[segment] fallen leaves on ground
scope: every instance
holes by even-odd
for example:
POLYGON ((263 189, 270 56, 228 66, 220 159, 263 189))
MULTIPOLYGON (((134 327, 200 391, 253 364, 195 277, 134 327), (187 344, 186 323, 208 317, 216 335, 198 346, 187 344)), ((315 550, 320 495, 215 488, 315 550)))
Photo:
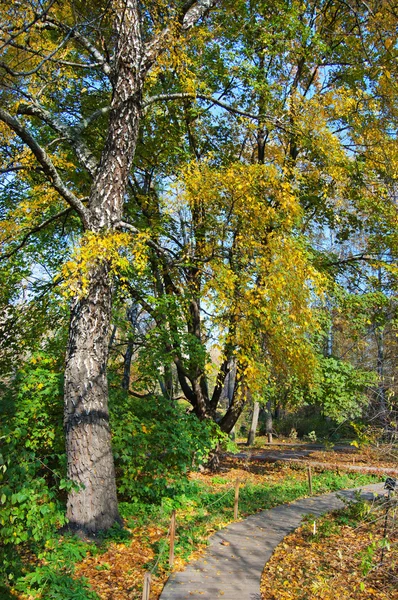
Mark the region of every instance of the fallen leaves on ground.
MULTIPOLYGON (((85 576, 89 581, 91 586, 102 600, 141 600, 144 576, 147 570, 146 565, 155 561, 156 557, 152 546, 157 542, 167 538, 167 527, 140 527, 131 531, 133 538, 130 545, 112 543, 106 553, 100 555, 89 556, 76 567, 76 576, 85 576)), ((222 462, 221 471, 216 474, 210 471, 190 473, 190 479, 201 482, 214 492, 233 488, 237 479, 243 484, 275 483, 293 476, 297 479, 306 479, 306 474, 291 470, 288 466, 278 467, 272 465, 260 466, 253 464, 249 464, 247 460, 238 460, 226 457, 222 462)), ((169 574, 164 568, 158 568, 152 578, 150 600, 158 599, 169 574)), ((206 538, 233 520, 226 518, 216 523, 210 519, 206 531, 206 538)), ((198 559, 203 553, 207 546, 204 539, 202 544, 198 544, 196 551, 190 554, 189 561, 198 559)), ((174 571, 183 570, 189 560, 184 560, 180 557, 175 557, 174 571)), ((185 516, 184 511, 180 508, 178 515, 179 522, 183 522, 185 516)), ((190 508, 185 511, 188 515, 190 508)))
POLYGON ((330 531, 327 535, 313 535, 313 519, 285 538, 283 542, 278 546, 264 570, 261 585, 262 600, 398 600, 397 576, 398 558, 398 531, 392 527, 392 515, 389 530, 389 551, 386 548, 382 567, 380 566, 381 552, 379 541, 383 539, 384 518, 385 514, 383 508, 373 509, 368 518, 355 527, 347 525, 337 525, 332 513, 316 521, 318 530, 330 531), (370 569, 366 576, 363 574, 366 561, 370 561, 370 569))
MULTIPOLYGON (((74 573, 74 577, 85 577, 101 600, 141 600, 145 573, 151 568, 153 572, 152 577, 150 600, 157 600, 169 575, 167 564, 169 547, 168 539, 169 516, 165 515, 149 524, 142 524, 139 517, 126 518, 131 538, 123 543, 115 541, 109 542, 105 551, 101 547, 89 554, 77 565, 74 573)), ((187 562, 198 559, 207 546, 206 541, 214 532, 224 527, 233 520, 233 504, 235 483, 238 479, 242 486, 249 485, 270 486, 289 481, 304 482, 307 478, 306 468, 301 465, 282 463, 275 464, 263 463, 247 458, 239 458, 226 456, 221 461, 220 470, 216 473, 210 471, 194 472, 190 474, 190 479, 198 484, 208 495, 208 506, 199 507, 195 502, 187 500, 186 505, 179 508, 177 515, 177 541, 188 535, 195 539, 189 539, 186 548, 176 552, 174 570, 182 570, 187 562), (227 495, 227 506, 217 505, 218 510, 212 505, 217 504, 219 498, 227 495)), ((246 515, 242 511, 241 518, 246 515)))
POLYGON ((387 452, 383 453, 378 449, 372 449, 370 448, 357 451, 320 451, 320 450, 311 452, 307 459, 335 465, 349 465, 380 468, 390 468, 393 470, 397 469, 397 458, 391 455, 387 452))
MULTIPOLYGON (((102 600, 131 600, 141 598, 142 592, 144 575, 146 571, 145 565, 154 559, 153 544, 166 536, 167 532, 157 527, 136 528, 132 532, 133 538, 130 545, 111 543, 107 552, 100 555, 89 556, 76 567, 76 575, 86 577, 93 589, 102 600)), ((160 569, 156 576, 152 575, 151 594, 151 600, 158 598, 168 574, 160 569)))

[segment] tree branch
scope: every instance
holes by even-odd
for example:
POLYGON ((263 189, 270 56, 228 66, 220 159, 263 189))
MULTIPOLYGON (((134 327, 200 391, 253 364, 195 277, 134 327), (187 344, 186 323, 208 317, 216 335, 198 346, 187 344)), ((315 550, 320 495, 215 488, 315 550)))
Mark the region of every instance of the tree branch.
POLYGON ((361 261, 371 263, 377 261, 377 258, 362 254, 352 255, 348 257, 335 260, 326 259, 326 266, 337 266, 345 264, 353 263, 361 261))
POLYGON ((57 132, 64 136, 66 140, 70 143, 83 166, 87 169, 92 177, 94 177, 97 169, 97 163, 94 157, 83 141, 78 136, 76 130, 64 124, 55 116, 39 105, 35 103, 36 104, 27 105, 23 104, 18 107, 18 114, 34 116, 38 118, 49 125, 57 132))
POLYGON ((23 71, 19 72, 12 69, 5 63, 2 61, 0 61, 0 67, 4 69, 10 76, 15 77, 27 77, 37 73, 46 62, 52 59, 55 55, 66 43, 70 37, 71 33, 67 33, 65 37, 55 49, 46 56, 42 58, 42 59, 36 67, 28 71, 23 71))
POLYGON ((21 241, 18 245, 8 252, 4 253, 0 255, 0 261, 4 260, 9 258, 18 252, 26 243, 31 235, 40 231, 59 218, 66 215, 70 213, 72 209, 68 208, 50 217, 38 225, 29 230, 24 236, 21 241))
POLYGON ((186 31, 190 29, 217 3, 217 0, 199 0, 194 3, 189 1, 183 6, 182 29, 186 31))
POLYGON ((156 102, 163 101, 168 101, 182 99, 199 99, 210 102, 232 113, 255 120, 266 120, 280 127, 283 125, 280 120, 266 114, 254 114, 234 107, 212 96, 206 94, 182 92, 182 93, 159 94, 151 97, 146 100, 143 105, 144 109, 156 102))
POLYGON ((111 108, 110 105, 109 105, 99 109, 83 120, 80 124, 73 128, 76 132, 76 134, 79 134, 85 129, 92 123, 100 117, 109 113, 111 108))
POLYGON ((58 22, 57 20, 51 17, 46 17, 45 22, 55 27, 63 30, 69 33, 81 46, 87 50, 96 61, 102 69, 105 74, 109 76, 112 74, 112 69, 110 65, 103 54, 82 34, 75 28, 70 27, 63 23, 58 22))
MULTIPOLYGON (((217 0, 199 0, 196 2, 189 0, 183 6, 179 19, 180 26, 183 31, 187 31, 193 27, 217 2, 217 0)), ((142 63, 142 72, 144 73, 148 71, 156 59, 166 46, 172 32, 172 28, 168 25, 158 34, 151 39, 145 46, 144 57, 142 63)))
POLYGON ((58 173, 58 172, 50 158, 45 151, 25 127, 20 122, 4 109, 0 108, 0 120, 4 122, 9 128, 15 132, 18 136, 30 149, 42 167, 45 174, 53 186, 69 205, 74 208, 82 219, 84 225, 87 227, 89 220, 89 213, 83 204, 81 200, 70 191, 63 182, 58 173))
POLYGON ((51 0, 48 6, 40 13, 36 13, 33 20, 25 24, 23 28, 18 31, 10 36, 0 47, 0 51, 5 47, 13 40, 27 31, 46 16, 54 4, 55 4, 56 0, 51 0))
MULTIPOLYGON (((170 261, 170 254, 175 254, 170 250, 166 249, 160 246, 150 239, 149 238, 146 242, 148 246, 155 250, 155 251, 163 256, 167 260, 165 261, 170 261)), ((140 233, 140 230, 133 225, 129 223, 124 221, 120 221, 116 226, 118 228, 120 227, 128 230, 135 234, 140 233)))
MULTIPOLYGON (((152 104, 157 102, 190 99, 198 99, 212 103, 226 110, 231 113, 258 121, 262 120, 267 121, 279 128, 285 130, 286 126, 278 119, 266 114, 259 114, 257 115, 234 107, 212 96, 198 93, 186 93, 182 92, 180 93, 159 94, 148 98, 143 104, 143 110, 147 109, 152 104)), ((75 128, 77 133, 81 132, 97 119, 110 112, 110 106, 105 106, 93 113, 83 121, 75 128)))

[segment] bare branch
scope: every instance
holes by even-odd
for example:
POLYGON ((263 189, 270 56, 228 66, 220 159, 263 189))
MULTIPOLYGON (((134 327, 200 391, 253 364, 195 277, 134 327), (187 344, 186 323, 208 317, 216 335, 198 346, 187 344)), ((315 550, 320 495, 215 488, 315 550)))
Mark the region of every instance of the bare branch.
MULTIPOLYGON (((209 95, 197 93, 171 93, 167 94, 159 94, 148 98, 143 104, 143 108, 144 110, 152 104, 157 102, 189 99, 193 100, 198 99, 214 104, 234 114, 258 121, 260 120, 267 121, 282 129, 286 129, 281 120, 266 114, 257 115, 237 108, 225 103, 220 100, 209 95)), ((93 113, 81 122, 75 129, 77 132, 81 132, 97 119, 109 113, 110 111, 110 106, 105 106, 93 113)))
POLYGON ((29 71, 23 71, 19 72, 12 69, 5 63, 2 61, 0 61, 0 67, 4 69, 7 73, 13 77, 25 77, 30 76, 38 72, 45 63, 53 58, 57 53, 66 43, 71 35, 70 31, 66 36, 55 49, 42 59, 37 66, 29 71))
POLYGON ((187 2, 184 6, 186 11, 182 19, 182 29, 187 30, 191 28, 213 7, 217 2, 217 0, 199 0, 195 3, 187 2))
MULTIPOLYGON (((30 55, 39 57, 41 59, 45 59, 60 65, 86 69, 92 69, 97 68, 102 66, 102 63, 85 63, 66 60, 53 57, 49 55, 45 55, 39 51, 29 47, 29 53, 30 55)), ((25 45, 12 41, 9 44, 11 47, 16 48, 25 52, 27 51, 27 47, 25 45)), ((1 63, 4 65, 6 63, 1 63)), ((8 70, 10 68, 7 66, 8 70)))
POLYGON ((110 105, 109 105, 99 109, 83 120, 80 124, 73 128, 78 133, 82 132, 85 129, 92 123, 100 117, 109 113, 111 108, 110 105))
POLYGON ((7 46, 10 42, 27 31, 46 16, 49 11, 55 2, 57 0, 52 0, 49 4, 49 6, 40 13, 36 14, 33 20, 29 22, 21 29, 12 35, 0 46, 0 50, 7 46))
MULTIPOLYGON (((187 31, 193 27, 217 2, 217 0, 199 0, 195 2, 187 0, 182 9, 179 21, 182 30, 187 31)), ((149 70, 158 56, 163 51, 172 32, 172 28, 169 26, 164 28, 161 32, 153 37, 145 46, 144 58, 142 62, 142 72, 144 73, 149 70)))
MULTIPOLYGON (((152 240, 148 239, 146 243, 150 247, 163 256, 167 260, 165 261, 170 261, 170 254, 173 254, 172 251, 163 248, 157 244, 152 240)), ((124 228, 133 233, 136 234, 140 233, 140 230, 133 225, 127 222, 121 221, 117 225, 117 227, 124 228)))
POLYGON ((377 257, 374 257, 362 254, 358 254, 356 255, 352 255, 345 258, 334 260, 329 260, 325 261, 326 266, 337 266, 345 264, 354 263, 361 261, 364 262, 371 263, 371 264, 377 261, 377 257))
POLYGON ((0 174, 5 174, 13 172, 17 172, 19 171, 26 170, 28 167, 20 165, 14 165, 16 166, 11 166, 4 168, 0 168, 0 174))
POLYGON ((53 186, 72 208, 74 208, 82 219, 85 226, 88 226, 89 214, 87 210, 80 199, 73 194, 66 186, 60 177, 56 168, 48 155, 26 128, 14 117, 2 108, 0 108, 0 120, 4 122, 7 126, 17 134, 22 141, 26 143, 42 167, 45 174, 53 186))
POLYGON ((58 22, 57 20, 50 17, 45 18, 45 22, 55 27, 63 30, 69 33, 71 37, 75 39, 82 47, 86 49, 89 53, 95 60, 102 69, 105 74, 109 76, 112 74, 112 69, 110 65, 107 61, 104 55, 87 38, 75 28, 72 28, 63 23, 58 22))

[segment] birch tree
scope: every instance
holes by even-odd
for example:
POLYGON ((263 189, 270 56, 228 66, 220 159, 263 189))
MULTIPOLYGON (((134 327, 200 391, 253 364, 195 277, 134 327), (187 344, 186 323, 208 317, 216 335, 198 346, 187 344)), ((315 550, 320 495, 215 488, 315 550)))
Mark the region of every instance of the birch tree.
POLYGON ((79 2, 57 3, 52 0, 43 3, 32 0, 2 6, 2 18, 0 75, 2 84, 0 116, 1 132, 5 139, 7 150, 3 155, 2 169, 12 184, 17 174, 25 180, 26 200, 9 211, 2 228, 5 247, 3 258, 11 256, 26 243, 31 233, 42 229, 73 211, 79 218, 84 235, 96 242, 89 246, 93 253, 87 260, 82 279, 73 291, 65 374, 65 424, 68 476, 77 485, 67 501, 67 517, 71 528, 94 532, 108 528, 119 519, 108 412, 107 364, 112 298, 112 253, 123 229, 136 234, 134 224, 123 221, 123 205, 136 146, 142 112, 145 80, 166 47, 183 43, 184 37, 216 2, 209 0, 189 1, 170 5, 155 2, 143 5, 136 0, 115 0, 110 3, 94 2, 88 7, 79 2), (104 114, 108 115, 101 145, 90 136, 89 126, 104 114), (88 87, 101 93, 101 106, 88 112, 84 97, 88 87), (33 184, 41 188, 40 194, 31 192, 33 184))

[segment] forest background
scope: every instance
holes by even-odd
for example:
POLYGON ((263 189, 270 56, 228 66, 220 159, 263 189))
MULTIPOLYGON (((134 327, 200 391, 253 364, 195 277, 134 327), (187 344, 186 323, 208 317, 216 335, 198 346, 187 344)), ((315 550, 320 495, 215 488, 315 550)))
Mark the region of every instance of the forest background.
POLYGON ((397 286, 397 11, 389 1, 228 2, 142 3, 130 0, 88 3, 24 1, 1 5, 1 262, 2 504, 4 563, 7 569, 15 558, 13 551, 33 540, 40 545, 62 525, 94 535, 120 521, 117 497, 159 502, 182 491, 185 471, 202 463, 217 444, 224 443, 243 413, 260 402, 274 417, 284 415, 287 434, 299 410, 319 415, 303 432, 319 429, 361 434, 370 422, 386 437, 396 434, 397 286))

